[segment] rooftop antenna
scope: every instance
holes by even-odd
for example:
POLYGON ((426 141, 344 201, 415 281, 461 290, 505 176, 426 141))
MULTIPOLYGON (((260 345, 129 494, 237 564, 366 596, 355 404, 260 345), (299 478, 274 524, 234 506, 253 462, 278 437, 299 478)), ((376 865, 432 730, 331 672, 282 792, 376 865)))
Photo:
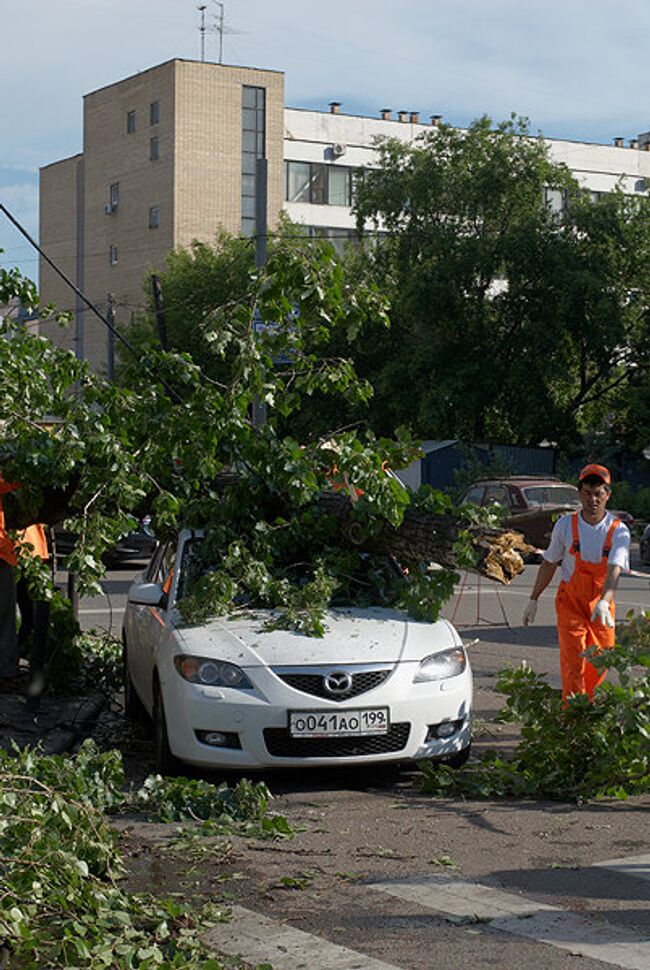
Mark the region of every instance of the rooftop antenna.
POLYGON ((213 0, 214 4, 219 7, 219 15, 215 18, 216 22, 216 29, 219 35, 219 54, 218 63, 223 64, 223 49, 224 27, 224 10, 225 4, 219 0, 213 0))
POLYGON ((204 4, 198 6, 201 16, 199 31, 200 33, 200 45, 201 57, 200 55, 201 62, 205 62, 205 34, 206 30, 205 21, 205 15, 206 5, 204 4))

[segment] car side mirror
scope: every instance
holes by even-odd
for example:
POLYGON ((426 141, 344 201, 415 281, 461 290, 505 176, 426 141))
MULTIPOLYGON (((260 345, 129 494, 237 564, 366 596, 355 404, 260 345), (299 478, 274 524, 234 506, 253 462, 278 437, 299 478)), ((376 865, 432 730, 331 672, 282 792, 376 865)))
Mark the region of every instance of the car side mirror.
POLYGON ((131 604, 155 607, 165 606, 167 601, 167 595, 164 591, 161 585, 157 583, 146 582, 137 585, 129 591, 128 600, 131 604))

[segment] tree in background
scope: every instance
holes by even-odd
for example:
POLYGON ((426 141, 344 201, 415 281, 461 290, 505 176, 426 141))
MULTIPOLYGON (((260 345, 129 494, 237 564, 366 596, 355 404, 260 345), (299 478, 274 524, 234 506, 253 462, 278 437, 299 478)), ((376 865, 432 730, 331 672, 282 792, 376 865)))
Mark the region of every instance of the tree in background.
POLYGON ((545 141, 531 136, 526 121, 514 119, 496 126, 485 116, 463 131, 442 125, 409 145, 389 139, 378 144, 379 163, 358 185, 356 211, 360 231, 370 220, 381 235, 366 257, 366 267, 391 299, 391 329, 355 348, 356 367, 373 385, 372 425, 379 431, 405 423, 422 437, 530 443, 546 438, 566 445, 620 404, 633 389, 642 388, 647 374, 650 231, 650 207, 647 200, 630 200, 616 192, 597 205, 582 191, 567 168, 552 161, 545 141))

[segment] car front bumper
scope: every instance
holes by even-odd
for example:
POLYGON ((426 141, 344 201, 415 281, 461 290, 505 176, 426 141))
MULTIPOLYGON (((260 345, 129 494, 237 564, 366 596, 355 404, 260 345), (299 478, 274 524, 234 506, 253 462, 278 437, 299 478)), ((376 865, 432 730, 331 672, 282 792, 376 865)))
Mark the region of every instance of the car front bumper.
POLYGON ((469 746, 471 738, 472 676, 468 667, 461 675, 441 681, 423 684, 412 684, 413 670, 398 670, 380 687, 340 703, 305 694, 283 685, 266 670, 254 691, 248 692, 188 684, 171 668, 161 680, 170 747, 174 755, 182 761, 196 766, 241 769, 281 768, 391 762, 450 757, 469 746), (388 734, 329 738, 292 738, 289 732, 289 711, 340 712, 383 707, 389 708, 390 727, 388 734), (199 739, 196 732, 222 732, 233 744, 233 735, 241 747, 216 747, 199 739), (444 722, 454 723, 455 732, 446 738, 435 737, 435 727, 444 722))

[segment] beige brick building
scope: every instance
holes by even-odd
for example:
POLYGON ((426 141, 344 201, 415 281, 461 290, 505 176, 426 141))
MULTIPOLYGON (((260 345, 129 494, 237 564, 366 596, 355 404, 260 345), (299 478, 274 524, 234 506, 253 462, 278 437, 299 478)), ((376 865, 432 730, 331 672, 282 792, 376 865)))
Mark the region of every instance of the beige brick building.
MULTIPOLYGON (((106 311, 109 293, 113 295, 117 323, 128 323, 136 310, 145 306, 148 296, 143 289, 148 270, 162 267, 167 251, 195 240, 213 241, 221 228, 246 235, 255 234, 256 160, 268 160, 268 226, 272 230, 282 210, 312 234, 340 241, 353 233, 352 196, 354 171, 375 163, 375 137, 393 136, 410 143, 440 121, 438 114, 422 124, 417 111, 380 110, 376 117, 343 114, 335 101, 326 112, 291 108, 284 106, 284 76, 281 72, 174 59, 84 96, 83 152, 41 169, 40 243, 46 253, 102 311, 106 311)), ((549 139, 551 156, 566 164, 595 197, 619 187, 628 194, 647 194, 650 183, 650 132, 628 141, 617 138, 612 146, 549 139)), ((110 372, 110 354, 106 328, 41 259, 40 296, 76 314, 70 331, 43 329, 101 370, 110 372)), ((563 205, 550 191, 547 204, 552 207, 563 205)))
MULTIPOLYGON (((106 311, 112 293, 117 323, 130 321, 133 312, 145 305, 144 281, 148 270, 161 267, 170 248, 188 245, 195 239, 213 240, 221 227, 233 233, 254 232, 255 158, 266 157, 268 165, 268 211, 271 226, 282 208, 284 81, 282 73, 175 59, 84 96, 83 153, 41 168, 40 197, 40 242, 43 249, 101 311, 106 311)), ((72 328, 66 332, 43 327, 46 332, 100 369, 107 368, 108 350, 107 330, 94 314, 82 306, 68 286, 41 259, 40 290, 42 298, 76 314, 72 328)))

